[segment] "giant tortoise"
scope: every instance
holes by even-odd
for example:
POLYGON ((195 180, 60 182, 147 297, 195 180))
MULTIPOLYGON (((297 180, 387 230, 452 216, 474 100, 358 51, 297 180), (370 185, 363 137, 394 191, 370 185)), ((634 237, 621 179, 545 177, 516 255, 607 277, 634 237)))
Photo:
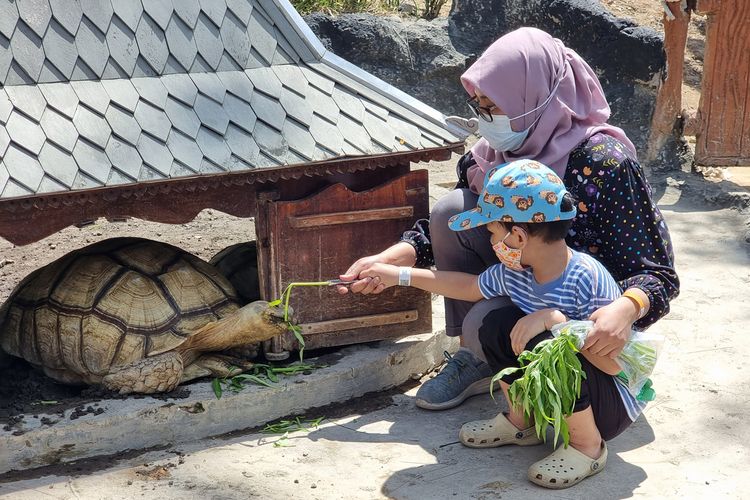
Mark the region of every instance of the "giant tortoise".
POLYGON ((287 327, 280 309, 258 300, 240 308, 234 288, 215 268, 197 257, 168 244, 139 238, 113 238, 74 251, 30 274, 15 289, 0 310, 0 345, 5 352, 24 359, 58 381, 71 384, 95 384, 123 393, 150 393, 170 391, 182 382, 207 375, 226 376, 234 366, 248 369, 252 364, 216 353, 266 340, 285 331, 287 327))

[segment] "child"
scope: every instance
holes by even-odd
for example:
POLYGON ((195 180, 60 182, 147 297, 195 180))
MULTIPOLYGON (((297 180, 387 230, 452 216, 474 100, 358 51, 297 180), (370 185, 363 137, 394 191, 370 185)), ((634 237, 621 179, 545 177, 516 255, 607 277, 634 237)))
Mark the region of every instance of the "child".
MULTIPOLYGON (((386 286, 413 286, 451 298, 473 302, 503 295, 508 296, 521 311, 508 339, 495 339, 506 344, 507 360, 489 359, 494 370, 517 365, 517 355, 552 335, 548 333, 552 326, 572 319, 585 320, 595 311, 623 294, 613 278, 595 258, 566 247, 565 237, 576 214, 574 201, 557 175, 546 166, 531 160, 519 160, 489 170, 476 208, 454 216, 449 222, 451 229, 458 231, 486 225, 494 251, 501 263, 490 267, 479 276, 466 273, 402 267, 376 263, 360 273, 360 277, 371 277, 386 286)), ((566 488, 601 470, 608 459, 605 439, 610 439, 621 432, 636 419, 644 405, 633 397, 616 375, 621 369, 612 359, 583 350, 581 362, 587 376, 582 385, 581 396, 567 421, 570 429, 570 448, 560 447, 548 457, 530 466, 528 476, 532 482, 549 488, 566 488)), ((522 412, 510 405, 510 412, 486 421, 470 422, 462 427, 459 437, 469 447, 493 447, 507 444, 530 445, 540 443, 532 423, 525 421, 522 412)), ((507 399, 509 384, 519 375, 512 375, 500 381, 507 399)))

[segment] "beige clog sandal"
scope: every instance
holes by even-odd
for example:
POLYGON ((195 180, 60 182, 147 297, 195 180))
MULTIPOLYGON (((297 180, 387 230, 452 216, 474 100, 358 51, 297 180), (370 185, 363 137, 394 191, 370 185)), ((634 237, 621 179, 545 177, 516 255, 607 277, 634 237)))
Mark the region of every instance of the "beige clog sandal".
POLYGON ((499 413, 495 418, 487 420, 481 420, 469 422, 463 425, 459 433, 459 439, 465 446, 476 448, 485 448, 496 447, 511 444, 523 446, 536 445, 542 442, 537 436, 533 426, 523 430, 517 429, 507 418, 504 413, 499 413))
POLYGON ((570 487, 578 483, 584 479, 601 471, 606 464, 608 453, 606 443, 602 441, 600 457, 595 460, 585 455, 571 446, 567 448, 561 446, 547 457, 531 465, 528 470, 528 477, 531 482, 544 487, 554 489, 562 489, 570 487))

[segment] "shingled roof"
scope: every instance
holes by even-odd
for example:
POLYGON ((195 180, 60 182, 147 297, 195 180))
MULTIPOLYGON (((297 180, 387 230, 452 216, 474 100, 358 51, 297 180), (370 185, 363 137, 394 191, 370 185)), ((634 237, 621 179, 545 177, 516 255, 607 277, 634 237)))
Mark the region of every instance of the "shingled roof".
POLYGON ((0 142, 0 200, 46 194, 306 163, 349 156, 364 156, 449 146, 462 141, 462 132, 446 125, 441 114, 328 52, 286 0, 0 0, 0 142))

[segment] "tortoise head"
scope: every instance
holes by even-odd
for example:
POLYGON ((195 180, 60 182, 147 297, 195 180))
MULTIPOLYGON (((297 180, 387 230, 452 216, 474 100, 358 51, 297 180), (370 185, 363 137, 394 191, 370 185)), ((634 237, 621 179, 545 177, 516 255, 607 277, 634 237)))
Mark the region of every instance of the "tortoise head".
POLYGON ((237 311, 234 315, 239 315, 241 319, 238 326, 242 329, 242 335, 245 339, 242 343, 265 341, 277 335, 285 333, 288 329, 288 324, 294 322, 294 312, 292 308, 289 308, 287 318, 285 319, 284 309, 281 305, 271 306, 268 301, 258 300, 246 305, 237 311))
POLYGON ((180 350, 217 351, 228 349, 239 346, 261 342, 284 333, 288 330, 288 323, 293 321, 293 313, 290 307, 288 321, 284 319, 284 312, 282 307, 271 307, 268 302, 260 300, 249 303, 228 316, 217 321, 212 322, 198 329, 190 335, 185 343, 180 346, 180 350))

